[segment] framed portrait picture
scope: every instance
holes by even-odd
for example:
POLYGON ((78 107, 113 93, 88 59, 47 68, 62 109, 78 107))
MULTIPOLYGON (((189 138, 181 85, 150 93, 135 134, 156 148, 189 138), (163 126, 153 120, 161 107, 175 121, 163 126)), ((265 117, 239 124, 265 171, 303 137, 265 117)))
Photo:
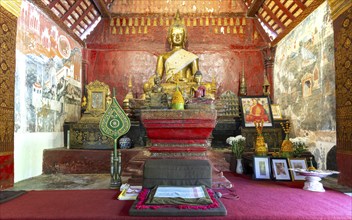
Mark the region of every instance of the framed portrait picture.
POLYGON ((272 104, 271 107, 273 119, 282 119, 282 115, 281 113, 280 106, 277 104, 272 104))
POLYGON ((265 96, 248 96, 244 97, 239 97, 240 99, 240 106, 242 114, 242 120, 244 127, 255 127, 255 126, 254 122, 258 121, 259 122, 263 121, 263 127, 272 127, 273 125, 273 119, 270 102, 269 97, 265 96))
POLYGON ((288 181, 292 181, 292 178, 291 173, 289 170, 288 162, 286 158, 272 158, 271 161, 272 169, 273 173, 273 177, 277 180, 288 181))
POLYGON ((270 162, 269 157, 255 157, 257 156, 253 157, 253 167, 254 171, 253 178, 256 179, 271 179, 271 173, 270 162))
MULTIPOLYGON (((305 158, 291 158, 293 159, 289 159, 289 164, 290 168, 295 169, 307 169, 307 163, 305 158)), ((305 176, 300 175, 293 171, 292 172, 293 176, 293 180, 305 180, 305 176)))

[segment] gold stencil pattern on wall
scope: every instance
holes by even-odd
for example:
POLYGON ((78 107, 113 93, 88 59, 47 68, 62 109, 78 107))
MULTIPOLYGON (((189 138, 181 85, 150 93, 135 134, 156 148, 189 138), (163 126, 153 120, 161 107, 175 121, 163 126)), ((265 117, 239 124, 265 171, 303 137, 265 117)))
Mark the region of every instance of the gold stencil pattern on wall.
POLYGON ((12 14, 0 6, 0 37, 1 47, 0 66, 1 70, 0 79, 0 116, 1 120, 0 127, 0 153, 9 152, 13 152, 14 148, 14 96, 15 74, 15 61, 16 41, 13 39, 16 39, 17 23, 17 18, 12 14))
POLYGON ((342 22, 341 27, 334 27, 341 30, 337 34, 337 39, 335 43, 336 47, 335 57, 336 73, 335 77, 336 83, 336 116, 337 132, 338 136, 337 139, 337 143, 338 151, 345 151, 352 152, 352 95, 352 44, 351 40, 352 32, 352 8, 349 8, 345 13, 340 16, 344 17, 342 22))
MULTIPOLYGON (((190 17, 182 17, 182 23, 187 26, 187 30, 198 26, 214 26, 208 30, 215 34, 230 34, 235 35, 239 34, 241 35, 246 34, 247 27, 245 28, 248 23, 245 17, 217 17, 213 15, 208 16, 190 17)), ((168 27, 173 21, 173 17, 168 17, 170 16, 155 18, 157 17, 150 17, 146 16, 144 17, 137 16, 133 17, 119 17, 111 18, 110 23, 110 34, 118 36, 118 35, 141 34, 147 34, 148 30, 147 26, 156 27, 168 27)), ((253 25, 252 23, 249 24, 253 25)))

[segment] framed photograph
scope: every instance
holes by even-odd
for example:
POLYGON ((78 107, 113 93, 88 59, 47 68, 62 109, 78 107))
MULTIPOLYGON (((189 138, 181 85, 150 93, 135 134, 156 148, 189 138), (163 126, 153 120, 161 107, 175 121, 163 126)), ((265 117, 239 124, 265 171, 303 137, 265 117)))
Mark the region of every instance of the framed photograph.
POLYGON ((263 121, 263 127, 272 127, 273 125, 273 119, 270 102, 269 97, 265 96, 248 96, 244 97, 239 97, 240 99, 240 106, 242 114, 242 120, 244 127, 255 127, 255 126, 254 122, 258 121, 259 122, 263 121))
POLYGON ((272 104, 271 107, 273 119, 282 119, 282 115, 281 113, 280 106, 277 104, 272 104))
MULTIPOLYGON (((289 164, 290 168, 295 169, 307 169, 307 163, 305 158, 291 158, 293 159, 289 159, 289 164)), ((305 180, 305 176, 300 175, 293 171, 292 170, 293 180, 305 180)))
POLYGON ((254 173, 253 178, 256 179, 271 179, 271 175, 270 162, 269 157, 258 157, 254 156, 253 159, 253 165, 254 173))
POLYGON ((286 158, 272 158, 271 161, 272 169, 274 178, 277 180, 289 181, 293 181, 292 180, 291 172, 289 170, 288 162, 286 158))

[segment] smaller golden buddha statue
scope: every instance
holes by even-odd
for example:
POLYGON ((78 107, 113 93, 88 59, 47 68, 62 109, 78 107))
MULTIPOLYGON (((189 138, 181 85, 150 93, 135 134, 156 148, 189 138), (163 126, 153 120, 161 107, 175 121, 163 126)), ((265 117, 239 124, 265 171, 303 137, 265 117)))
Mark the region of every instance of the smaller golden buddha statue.
POLYGON ((168 108, 168 100, 166 92, 165 94, 161 85, 161 80, 159 76, 157 74, 154 78, 154 84, 151 90, 151 91, 148 92, 145 97, 145 104, 147 108, 152 108, 157 109, 168 108))
POLYGON ((188 98, 187 103, 187 108, 214 107, 213 102, 215 98, 213 93, 212 92, 212 85, 208 83, 204 84, 202 82, 202 73, 199 71, 197 71, 194 76, 194 81, 195 85, 191 86, 190 91, 191 97, 188 98))
POLYGON ((257 134, 255 149, 255 154, 258 156, 263 156, 267 155, 268 151, 267 147, 265 143, 264 136, 263 138, 262 132, 264 121, 265 120, 260 120, 262 121, 254 121, 254 124, 256 128, 257 134))

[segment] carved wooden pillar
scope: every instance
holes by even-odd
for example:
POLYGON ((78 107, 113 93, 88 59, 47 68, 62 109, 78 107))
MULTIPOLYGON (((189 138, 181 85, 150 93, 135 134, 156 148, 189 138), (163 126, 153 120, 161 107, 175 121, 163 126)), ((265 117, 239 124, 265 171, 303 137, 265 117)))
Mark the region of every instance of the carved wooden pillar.
POLYGON ((269 46, 263 49, 262 48, 262 52, 264 60, 264 80, 266 76, 268 80, 270 85, 270 97, 272 101, 273 99, 273 68, 274 64, 276 47, 271 47, 270 43, 269 46))
POLYGON ((333 20, 335 51, 335 68, 336 100, 336 117, 337 149, 337 163, 340 173, 338 183, 352 187, 352 140, 352 100, 351 96, 352 92, 352 47, 350 35, 352 37, 352 1, 348 0, 328 0, 331 10, 331 16, 333 20))
POLYGON ((88 58, 88 54, 86 49, 84 49, 86 48, 82 49, 82 82, 81 80, 82 86, 82 97, 86 95, 85 92, 86 92, 85 87, 88 83, 87 81, 88 77, 87 77, 89 65, 88 58))
POLYGON ((2 50, 0 56, 1 69, 0 80, 0 119, 1 117, 0 129, 0 190, 2 190, 13 186, 14 182, 14 99, 15 79, 16 57, 16 43, 17 21, 17 17, 12 14, 6 9, 0 5, 0 43, 2 50))

